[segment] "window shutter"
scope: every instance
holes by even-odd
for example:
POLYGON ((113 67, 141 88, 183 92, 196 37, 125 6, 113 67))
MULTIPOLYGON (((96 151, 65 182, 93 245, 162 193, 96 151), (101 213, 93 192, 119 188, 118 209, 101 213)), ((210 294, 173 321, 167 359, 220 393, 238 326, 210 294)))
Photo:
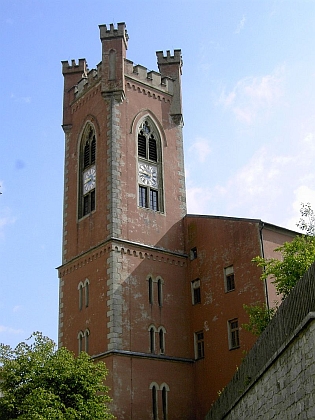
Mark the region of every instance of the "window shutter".
POLYGON ((84 167, 85 169, 88 165, 89 167, 90 161, 90 146, 88 141, 87 141, 84 148, 84 167))
POLYGON ((95 163, 96 149, 96 141, 94 136, 91 144, 91 164, 95 163))
POLYGON ((152 135, 149 139, 149 160, 151 160, 157 162, 157 148, 156 141, 152 135))
POLYGON ((148 157, 147 156, 146 151, 146 137, 140 134, 138 136, 138 156, 144 158, 148 157))

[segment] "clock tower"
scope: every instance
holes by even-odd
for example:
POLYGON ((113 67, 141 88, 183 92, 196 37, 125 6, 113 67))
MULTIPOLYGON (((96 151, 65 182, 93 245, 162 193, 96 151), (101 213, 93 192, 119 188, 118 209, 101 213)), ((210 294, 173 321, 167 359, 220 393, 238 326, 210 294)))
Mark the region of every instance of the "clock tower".
POLYGON ((62 265, 59 269, 60 287, 59 344, 75 352, 86 351, 97 361, 104 360, 109 370, 108 382, 113 399, 112 410, 118 419, 192 419, 191 410, 193 351, 188 329, 188 313, 185 309, 190 297, 185 282, 186 256, 184 246, 184 217, 186 213, 185 186, 183 156, 181 84, 182 59, 180 49, 170 53, 157 52, 158 71, 149 71, 127 59, 128 34, 124 22, 117 25, 100 25, 102 59, 95 69, 88 69, 86 59, 61 63, 64 80, 63 127, 65 134, 65 171, 64 194, 63 245, 62 265))

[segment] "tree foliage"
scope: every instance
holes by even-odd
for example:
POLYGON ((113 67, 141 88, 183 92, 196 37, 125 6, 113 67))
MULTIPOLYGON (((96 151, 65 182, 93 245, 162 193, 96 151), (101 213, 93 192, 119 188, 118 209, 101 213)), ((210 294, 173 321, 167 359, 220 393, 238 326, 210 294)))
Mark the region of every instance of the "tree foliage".
POLYGON ((32 335, 26 342, 22 342, 13 349, 9 346, 0 344, 0 391, 2 395, 0 399, 0 420, 79 420, 103 420, 114 419, 107 407, 109 402, 108 389, 103 383, 108 372, 104 363, 94 363, 88 355, 83 352, 77 357, 65 348, 56 349, 55 343, 50 339, 37 332, 32 335))
MULTIPOLYGON (((280 258, 267 259, 260 256, 255 257, 252 261, 263 269, 261 279, 265 280, 270 277, 275 286, 277 294, 282 296, 282 299, 286 298, 292 289, 303 276, 311 264, 315 262, 315 215, 309 203, 301 205, 301 217, 297 226, 303 231, 303 235, 298 235, 290 242, 286 242, 274 250, 280 253, 280 258)), ((243 325, 244 329, 250 331, 258 336, 264 330, 275 313, 277 308, 270 309, 264 304, 255 304, 250 306, 244 305, 245 310, 249 316, 249 323, 243 325)))
POLYGON ((315 215, 313 210, 311 207, 310 203, 303 204, 302 202, 300 212, 301 213, 301 217, 297 225, 305 234, 311 236, 315 236, 315 215))
POLYGON ((282 295, 284 299, 296 284, 298 280, 300 280, 309 267, 315 260, 315 236, 298 235, 290 242, 286 242, 274 250, 281 254, 281 259, 266 259, 259 256, 254 258, 253 260, 256 264, 264 269, 260 278, 264 280, 270 277, 276 288, 277 294, 282 295))
POLYGON ((266 304, 262 304, 258 302, 258 303, 251 305, 243 305, 244 309, 249 316, 249 324, 243 324, 242 326, 245 330, 250 332, 257 336, 259 336, 267 326, 277 310, 277 306, 272 308, 268 308, 266 304))

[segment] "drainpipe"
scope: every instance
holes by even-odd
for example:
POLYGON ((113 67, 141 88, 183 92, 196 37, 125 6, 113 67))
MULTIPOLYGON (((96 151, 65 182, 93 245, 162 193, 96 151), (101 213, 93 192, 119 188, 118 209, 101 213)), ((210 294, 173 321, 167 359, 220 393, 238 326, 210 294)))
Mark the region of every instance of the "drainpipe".
MULTIPOLYGON (((261 250, 261 254, 262 258, 265 258, 264 249, 263 234, 264 222, 260 221, 259 224, 260 245, 261 250)), ((269 312, 270 307, 269 303, 268 288, 267 279, 264 279, 265 296, 266 300, 266 305, 269 312)), ((265 271, 265 269, 263 266, 263 271, 265 271)))

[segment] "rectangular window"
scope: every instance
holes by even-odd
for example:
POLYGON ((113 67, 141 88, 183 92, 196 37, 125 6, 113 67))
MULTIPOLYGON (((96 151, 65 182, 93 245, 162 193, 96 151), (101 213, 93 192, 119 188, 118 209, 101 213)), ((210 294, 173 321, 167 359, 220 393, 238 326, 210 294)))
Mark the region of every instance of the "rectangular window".
POLYGON ((192 303, 193 305, 200 304, 201 302, 201 296, 200 281, 201 280, 197 279, 191 282, 192 298, 192 303))
POLYGON ((235 290, 235 285, 234 270, 233 266, 229 266, 224 269, 224 275, 225 287, 225 291, 228 292, 235 290))
POLYGON ((191 249, 190 252, 190 259, 191 261, 197 258, 197 248, 195 247, 191 249))
POLYGON ((139 185, 139 205, 140 207, 149 208, 155 211, 159 211, 158 191, 153 189, 150 189, 146 187, 139 185), (148 200, 149 197, 149 202, 148 200))
POLYGON ((90 213, 95 210, 95 190, 93 190, 87 194, 83 197, 83 216, 84 216, 90 213))
POLYGON ((93 192, 92 190, 90 194, 91 204, 91 208, 90 210, 91 212, 95 210, 95 190, 93 190, 93 192))
POLYGON ((87 195, 83 197, 83 216, 87 215, 89 212, 89 195, 87 195))
POLYGON ((195 333, 195 355, 196 359, 199 359, 204 358, 204 335, 203 331, 200 331, 195 333))
POLYGON ((147 188, 142 186, 139 186, 139 206, 142 207, 147 207, 147 188))
POLYGON ((240 345, 239 334, 238 319, 235 319, 228 321, 228 325, 229 341, 229 348, 232 349, 238 348, 240 345))
POLYGON ((159 191, 150 189, 150 208, 155 211, 157 211, 159 210, 158 205, 158 192, 159 191))

